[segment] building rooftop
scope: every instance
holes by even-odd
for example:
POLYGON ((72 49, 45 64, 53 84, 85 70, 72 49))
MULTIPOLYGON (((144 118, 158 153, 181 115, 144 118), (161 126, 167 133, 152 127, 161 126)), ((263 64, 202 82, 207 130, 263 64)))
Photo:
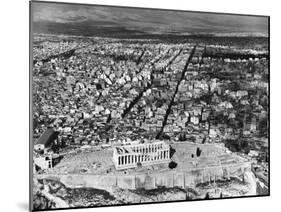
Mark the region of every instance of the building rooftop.
POLYGON ((59 133, 55 131, 51 128, 48 128, 41 136, 37 141, 36 144, 42 144, 46 146, 44 147, 47 147, 51 145, 54 141, 55 140, 57 139, 58 134, 59 133))

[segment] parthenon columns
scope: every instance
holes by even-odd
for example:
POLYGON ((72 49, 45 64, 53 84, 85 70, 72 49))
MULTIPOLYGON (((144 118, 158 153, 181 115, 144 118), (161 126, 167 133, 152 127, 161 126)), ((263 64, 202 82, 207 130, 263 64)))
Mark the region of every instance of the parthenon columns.
MULTIPOLYGON (((122 155, 118 156, 118 165, 122 165, 135 164, 139 162, 149 162, 162 160, 169 159, 169 150, 160 150, 156 152, 146 153, 143 154, 139 153, 128 155, 122 155)), ((150 150, 148 149, 147 149, 148 151, 150 150)), ((141 151, 143 151, 142 149, 141 151)), ((145 149, 144 151, 146 151, 145 149)))

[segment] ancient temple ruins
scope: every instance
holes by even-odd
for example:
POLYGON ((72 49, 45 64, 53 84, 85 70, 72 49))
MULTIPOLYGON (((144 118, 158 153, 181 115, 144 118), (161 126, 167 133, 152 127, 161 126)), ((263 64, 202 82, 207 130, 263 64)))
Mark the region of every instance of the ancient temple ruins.
POLYGON ((169 145, 164 142, 160 141, 162 142, 158 142, 142 144, 131 145, 119 146, 115 147, 113 153, 113 162, 117 170, 120 170, 130 168, 134 168, 139 166, 143 166, 154 165, 162 163, 168 163, 170 160, 170 149, 169 145))

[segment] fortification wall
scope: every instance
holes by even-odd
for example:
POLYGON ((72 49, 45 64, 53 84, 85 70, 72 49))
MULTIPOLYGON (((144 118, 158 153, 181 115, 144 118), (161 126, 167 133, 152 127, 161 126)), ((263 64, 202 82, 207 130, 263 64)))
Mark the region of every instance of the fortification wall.
POLYGON ((60 181, 68 187, 74 188, 81 187, 90 187, 110 191, 115 188, 132 189, 144 188, 148 190, 157 188, 158 187, 166 187, 170 188, 174 187, 189 188, 195 187, 199 183, 214 181, 222 179, 228 179, 233 176, 243 176, 246 171, 250 171, 251 167, 250 163, 246 162, 246 163, 224 166, 214 167, 210 167, 202 169, 195 169, 187 171, 177 172, 172 171, 156 173, 131 174, 109 175, 80 174, 73 174, 65 175, 67 174, 53 175, 35 175, 36 178, 41 179, 52 179, 60 181))

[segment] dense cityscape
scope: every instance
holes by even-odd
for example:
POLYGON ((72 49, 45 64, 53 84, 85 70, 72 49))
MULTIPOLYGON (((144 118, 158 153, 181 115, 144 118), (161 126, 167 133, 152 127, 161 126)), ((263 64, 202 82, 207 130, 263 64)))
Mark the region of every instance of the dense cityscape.
POLYGON ((199 35, 157 37, 156 35, 148 36, 123 37, 113 36, 83 36, 34 33, 33 40, 33 69, 32 84, 34 160, 33 165, 34 182, 33 191, 34 209, 65 208, 130 204, 135 203, 234 197, 239 196, 268 195, 269 188, 269 56, 268 37, 199 35), (146 176, 143 185, 138 178, 142 173, 146 176), (169 184, 170 175, 178 177, 169 184), (165 179, 158 183, 161 172, 165 179), (103 185, 100 175, 108 185, 103 185), (133 183, 128 183, 128 179, 133 177, 133 183), (65 175, 74 175, 68 179, 65 175))

